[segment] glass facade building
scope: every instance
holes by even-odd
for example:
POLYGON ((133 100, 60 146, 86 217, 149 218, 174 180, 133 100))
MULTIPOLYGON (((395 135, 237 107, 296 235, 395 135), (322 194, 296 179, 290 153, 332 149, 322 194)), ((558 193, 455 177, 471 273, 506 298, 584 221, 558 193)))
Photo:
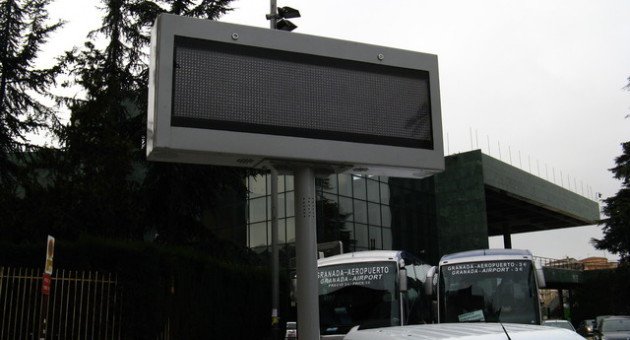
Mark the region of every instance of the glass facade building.
MULTIPOLYGON (((409 179, 375 176, 333 175, 316 181, 317 209, 317 231, 318 243, 342 241, 345 252, 375 249, 405 250, 414 254, 427 262, 436 264, 442 255, 465 250, 489 248, 488 237, 511 234, 587 225, 597 220, 599 206, 593 201, 484 154, 477 150, 445 157, 445 172, 422 179, 409 179)), ((266 252, 271 240, 271 226, 269 177, 265 175, 249 178, 246 183, 249 190, 247 200, 246 221, 232 224, 238 228, 238 243, 243 244, 260 253, 266 252)), ((292 256, 291 245, 295 239, 293 176, 279 176, 280 243, 286 246, 281 249, 289 260, 292 256)))
MULTIPOLYGON (((380 249, 405 249, 420 255, 428 251, 428 232, 434 220, 433 197, 433 187, 425 181, 373 176, 362 176, 342 174, 334 174, 325 178, 316 180, 317 216, 317 231, 318 243, 342 240, 344 252, 380 249)), ((247 246, 260 253, 267 251, 271 241, 271 195, 269 175, 259 175, 246 179, 249 192, 247 214, 247 246)), ((280 246, 290 247, 295 240, 295 208, 293 175, 280 175, 278 179, 278 229, 280 246)))

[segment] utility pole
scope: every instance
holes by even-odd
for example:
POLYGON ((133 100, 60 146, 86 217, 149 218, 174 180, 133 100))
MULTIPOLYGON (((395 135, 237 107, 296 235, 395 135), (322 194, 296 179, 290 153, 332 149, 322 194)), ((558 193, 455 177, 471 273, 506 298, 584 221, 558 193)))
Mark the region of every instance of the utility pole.
MULTIPOLYGON (((271 172, 269 175, 271 178, 271 262, 271 335, 272 339, 276 340, 280 339, 280 319, 278 312, 280 301, 280 260, 278 254, 278 172, 275 168, 271 168, 271 172)), ((276 29, 276 15, 278 12, 278 5, 276 0, 269 0, 269 14, 273 17, 269 19, 269 28, 276 29)))
POLYGON ((280 322, 278 310, 279 310, 279 260, 278 237, 278 212, 277 208, 278 202, 278 174, 276 168, 271 168, 270 175, 271 199, 272 236, 271 234, 272 247, 271 265, 272 279, 272 339, 276 340, 279 339, 280 322))
MULTIPOLYGON (((271 242, 272 302, 272 338, 276 340, 280 339, 279 328, 280 319, 278 314, 279 306, 279 277, 278 220, 277 212, 278 198, 278 171, 272 166, 270 170, 271 208, 272 233, 271 242)), ((296 253, 303 253, 297 257, 297 261, 302 261, 297 270, 303 278, 314 277, 316 282, 316 259, 307 249, 301 250, 297 248, 311 248, 313 243, 316 249, 315 216, 311 218, 306 218, 301 222, 296 217, 296 253), (302 235, 302 241, 298 241, 299 235, 302 235), (315 269, 305 269, 310 266, 315 269), (315 262, 313 266, 313 257, 315 262), (298 247, 301 242, 302 246, 298 247)), ((290 31, 298 27, 284 18, 291 18, 300 17, 300 12, 288 7, 284 7, 279 10, 277 6, 277 0, 270 0, 270 12, 266 17, 270 22, 270 29, 279 29, 290 31)), ((303 328, 298 334, 302 339, 319 338, 319 322, 317 317, 314 328, 312 320, 306 321, 312 317, 302 316, 303 325, 298 325, 298 329, 303 328), (308 325, 309 329, 304 328, 308 325)), ((313 202, 315 197, 314 188, 314 175, 307 171, 305 176, 301 182, 305 185, 295 188, 295 201, 298 202, 298 192, 308 195, 312 194, 313 202)), ((302 295, 303 305, 302 309, 312 309, 315 302, 315 310, 318 305, 317 296, 317 291, 315 291, 315 299, 313 303, 312 292, 308 295, 302 295)), ((296 174, 296 178, 303 178, 302 169, 296 174)), ((306 293, 310 289, 301 289, 306 293)), ((304 288, 308 286, 297 284, 304 288)), ((298 321, 300 313, 298 306, 298 321)), ((300 210, 299 204, 296 210, 300 210)), ((307 200, 310 201, 310 195, 307 200)))
MULTIPOLYGON (((280 320, 279 315, 279 265, 278 242, 278 218, 277 214, 278 194, 278 174, 276 169, 272 167, 270 173, 271 201, 271 209, 272 231, 271 239, 272 243, 271 269, 272 275, 272 311, 271 315, 272 333, 272 339, 276 340, 280 339, 279 329, 280 330, 279 324, 280 320)), ((269 17, 270 25, 270 29, 276 29, 277 4, 277 0, 270 0, 270 12, 269 17)))
POLYGON ((270 0, 270 13, 267 17, 270 22, 270 28, 272 29, 276 29, 278 16, 277 5, 277 0, 270 0))
MULTIPOLYGON (((272 238, 271 236, 272 246, 271 266, 272 278, 272 312, 271 316, 272 330, 272 339, 276 340, 280 339, 279 299, 279 265, 278 242, 278 218, 277 214, 278 194, 278 174, 276 169, 272 167, 270 173, 271 199, 272 238)), ((277 1, 275 0, 270 0, 270 29, 276 29, 277 1)))

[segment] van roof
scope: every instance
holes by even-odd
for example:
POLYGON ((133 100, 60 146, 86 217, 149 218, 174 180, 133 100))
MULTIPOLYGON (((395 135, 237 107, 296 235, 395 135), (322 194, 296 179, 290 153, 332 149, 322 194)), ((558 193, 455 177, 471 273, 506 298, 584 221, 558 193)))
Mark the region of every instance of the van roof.
POLYGON ((362 262, 385 261, 398 261, 402 257, 403 251, 397 250, 374 250, 370 251, 361 251, 355 252, 336 255, 324 258, 318 260, 318 266, 323 266, 332 265, 350 262, 362 262))
POLYGON ((515 249, 478 249, 480 250, 475 250, 460 252, 445 255, 440 259, 440 264, 444 264, 445 260, 450 263, 455 262, 463 262, 462 259, 470 259, 474 258, 477 260, 490 259, 494 257, 494 259, 499 259, 503 257, 509 257, 513 259, 522 258, 528 259, 532 259, 533 255, 529 250, 515 249))

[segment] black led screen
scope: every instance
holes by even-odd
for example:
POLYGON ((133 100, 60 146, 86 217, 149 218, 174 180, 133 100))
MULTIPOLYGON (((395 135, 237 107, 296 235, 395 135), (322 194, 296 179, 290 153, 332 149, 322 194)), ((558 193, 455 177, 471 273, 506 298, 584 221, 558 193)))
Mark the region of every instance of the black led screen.
POLYGON ((174 61, 175 59, 171 125, 175 126, 247 132, 429 149, 433 148, 429 86, 429 74, 425 71, 248 46, 175 36, 174 61))

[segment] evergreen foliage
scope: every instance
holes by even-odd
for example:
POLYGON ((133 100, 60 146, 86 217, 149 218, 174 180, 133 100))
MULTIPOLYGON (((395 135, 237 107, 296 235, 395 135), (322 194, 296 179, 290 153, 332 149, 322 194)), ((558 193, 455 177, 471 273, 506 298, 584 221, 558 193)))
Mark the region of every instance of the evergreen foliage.
POLYGON ((156 234, 161 242, 175 244, 207 244, 216 240, 201 222, 204 213, 221 208, 226 203, 223 197, 237 193, 243 205, 246 191, 243 178, 248 173, 242 169, 182 164, 156 164, 147 162, 145 155, 146 116, 148 91, 148 49, 150 28, 160 12, 214 19, 230 10, 227 6, 231 0, 213 1, 166 0, 162 1, 118 0, 102 0, 104 15, 100 28, 93 31, 82 49, 68 52, 63 60, 71 79, 65 86, 80 86, 84 91, 85 99, 64 98, 71 112, 69 124, 56 132, 64 150, 50 159, 55 163, 48 166, 55 171, 50 173, 49 180, 54 183, 54 196, 66 199, 52 203, 56 210, 65 210, 63 215, 53 217, 56 235, 73 238, 84 233, 124 239, 142 239, 146 233, 156 234), (98 47, 93 41, 105 38, 105 47, 98 47))
MULTIPOLYGON (((55 248, 55 268, 62 268, 66 271, 94 271, 116 275, 122 294, 122 339, 155 339, 164 328, 167 320, 170 320, 170 337, 176 339, 261 339, 266 337, 270 328, 267 316, 271 307, 270 299, 263 298, 270 290, 270 273, 265 269, 253 264, 253 259, 245 255, 229 252, 222 257, 213 256, 185 247, 165 246, 142 242, 130 242, 83 237, 74 242, 57 240, 55 248)), ((0 240, 0 267, 8 263, 13 267, 41 268, 47 243, 20 245, 5 243, 0 240)), ((286 296, 288 287, 284 284, 282 294, 286 296)))
POLYGON ((574 297, 576 304, 573 317, 574 322, 586 319, 593 319, 598 316, 603 315, 626 315, 630 314, 630 267, 626 266, 622 266, 616 269, 594 270, 583 271, 584 280, 574 291, 574 297))
MULTIPOLYGON (((129 339, 154 338, 169 316, 176 339, 205 338, 209 334, 218 338, 258 338, 268 330, 269 301, 259 297, 267 295, 269 274, 259 267, 259 259, 242 244, 219 240, 208 228, 208 222, 214 227, 237 228, 245 234, 245 185, 243 179, 250 172, 240 169, 184 164, 148 163, 145 156, 149 30, 158 14, 167 13, 214 19, 229 11, 230 0, 102 0, 103 20, 82 48, 67 52, 58 67, 45 71, 34 71, 31 66, 38 44, 60 24, 45 26, 45 7, 50 0, 0 0, 0 29, 4 28, 1 42, 3 91, 0 130, 1 161, 8 160, 11 153, 25 156, 24 161, 11 163, 28 165, 23 176, 9 175, 15 180, 11 191, 3 189, 0 198, 0 234, 4 243, 0 249, 0 264, 39 266, 44 251, 39 243, 50 233, 57 238, 55 268, 108 271, 119 274, 125 293, 125 335, 129 339), (60 70, 69 80, 62 85, 80 89, 81 96, 58 99, 71 110, 68 125, 53 125, 60 149, 41 148, 25 154, 26 134, 56 119, 51 110, 33 99, 35 94, 45 94, 60 70), (5 23, 21 18, 8 16, 5 7, 25 9, 26 3, 35 6, 27 11, 28 15, 38 14, 38 21, 16 30, 5 23), (33 40, 30 49, 24 48, 24 62, 8 54, 14 46, 33 40), (29 27, 43 34, 39 37, 22 38, 17 33, 28 31, 29 27), (219 215, 227 213, 235 208, 234 218, 225 227, 219 215), (157 243, 127 242, 146 238, 157 234, 157 243), (168 294, 171 282, 175 282, 175 297, 168 294), (8 120, 5 112, 17 114, 8 120), (23 97, 10 97, 18 92, 23 97)), ((9 168, 0 163, 0 172, 9 168)))
POLYGON ((620 255, 621 262, 626 264, 630 263, 630 142, 626 142, 622 144, 623 154, 616 158, 616 166, 610 169, 615 178, 622 181, 622 187, 615 196, 612 196, 604 200, 605 205, 603 209, 604 214, 608 217, 599 221, 603 226, 604 237, 600 240, 593 239, 596 248, 608 250, 612 253, 620 255))
MULTIPOLYGON (((596 248, 606 250, 614 254, 620 254, 621 265, 630 265, 630 141, 621 144, 622 148, 622 154, 615 159, 615 166, 610 170, 615 178, 622 181, 622 187, 615 196, 612 196, 604 200, 605 205, 602 212, 608 217, 601 220, 599 225, 603 225, 603 230, 604 236, 601 240, 593 239, 592 241, 596 248)), ((630 76, 626 88, 630 90, 630 76)))
POLYGON ((250 172, 242 169, 182 164, 148 163, 145 156, 146 115, 148 92, 148 49, 150 29, 158 14, 168 13, 214 19, 230 10, 228 6, 231 0, 196 1, 184 0, 102 0, 103 19, 99 28, 91 32, 83 48, 68 52, 53 69, 41 71, 31 69, 38 47, 60 24, 46 25, 46 7, 50 0, 0 0, 3 9, 0 13, 2 71, 0 137, 1 184, 0 205, 1 230, 4 238, 16 242, 33 242, 51 234, 61 239, 76 239, 85 234, 113 238, 138 240, 156 237, 161 243, 194 245, 209 252, 220 252, 218 244, 234 249, 237 245, 219 241, 208 229, 208 221, 216 228, 233 228, 245 235, 245 177, 250 172), (69 98, 55 98, 71 110, 68 125, 55 124, 53 131, 61 145, 60 149, 40 148, 32 152, 24 152, 25 134, 43 126, 47 119, 57 121, 53 111, 33 99, 35 94, 45 94, 61 70, 68 80, 61 85, 70 86, 80 94, 69 98), (236 211, 230 221, 222 222, 218 216, 228 215, 229 210, 236 211), (18 164, 23 165, 22 176, 17 177, 18 164), (20 156, 19 163, 9 159, 20 156))
POLYGON ((33 146, 26 137, 28 133, 37 131, 43 127, 47 126, 53 114, 51 109, 36 98, 47 96, 49 87, 54 84, 56 76, 60 70, 58 66, 46 69, 37 69, 34 65, 41 47, 46 41, 50 34, 60 27, 62 23, 49 24, 46 8, 51 0, 0 0, 0 187, 2 194, 15 193, 24 159, 19 158, 33 146))

